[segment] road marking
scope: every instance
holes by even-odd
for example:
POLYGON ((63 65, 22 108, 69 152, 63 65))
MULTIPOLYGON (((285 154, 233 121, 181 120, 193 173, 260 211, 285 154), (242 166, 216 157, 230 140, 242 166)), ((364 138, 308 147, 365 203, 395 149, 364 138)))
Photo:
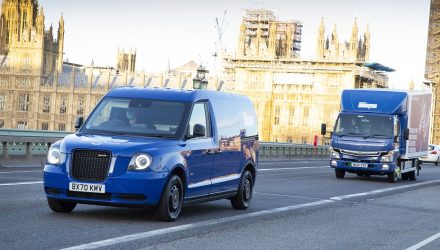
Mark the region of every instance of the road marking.
POLYGON ((255 194, 264 195, 273 196, 286 197, 297 198, 306 199, 317 200, 321 200, 322 198, 309 197, 293 195, 283 194, 270 193, 260 192, 254 192, 255 194))
POLYGON ((44 182, 42 181, 33 181, 31 182, 22 182, 6 183, 0 183, 0 186, 9 186, 24 185, 38 184, 42 184, 44 182))
POLYGON ((155 230, 113 238, 105 240, 93 242, 81 245, 65 248, 64 250, 91 249, 106 247, 117 244, 122 243, 128 242, 136 240, 145 239, 157 236, 186 230, 191 229, 214 225, 249 218, 277 213, 294 210, 302 208, 316 206, 330 203, 335 202, 330 200, 320 200, 320 201, 290 206, 283 207, 267 210, 260 211, 251 213, 211 220, 172 227, 155 230))
POLYGON ((32 170, 34 171, 12 171, 4 172, 0 172, 0 174, 6 174, 21 173, 28 173, 35 172, 39 172, 43 173, 43 170, 37 170, 39 171, 32 170))
POLYGON ((9 179, 24 180, 35 180, 33 181, 39 180, 39 178, 25 177, 15 177, 7 176, 9 177, 1 176, 0 175, 0 179, 9 179))
POLYGON ((292 170, 309 169, 326 168, 331 168, 328 166, 316 166, 312 167, 299 167, 283 168, 276 168, 262 169, 258 169, 258 171, 273 171, 288 170, 292 170))
MULTIPOLYGON (((65 250, 88 249, 93 249, 111 246, 116 244, 128 242, 136 240, 145 239, 157 236, 201 227, 214 225, 243 219, 272 214, 299 209, 302 208, 317 206, 331 203, 354 197, 364 196, 374 194, 403 189, 424 185, 440 183, 439 179, 434 181, 430 181, 414 184, 406 185, 390 188, 376 190, 368 192, 359 193, 325 199, 313 202, 296 205, 282 207, 266 210, 245 214, 235 216, 216 219, 166 228, 122 236, 100 241, 93 242, 63 249, 65 250)), ((426 240, 433 240, 431 238, 440 236, 434 235, 426 240)))
POLYGON ((332 197, 328 199, 338 201, 356 197, 360 197, 370 195, 388 192, 391 191, 406 189, 419 186, 431 184, 436 184, 440 183, 440 180, 434 180, 432 181, 428 181, 414 184, 404 185, 389 188, 381 189, 366 192, 351 194, 342 196, 332 197))
POLYGON ((415 250, 419 249, 424 246, 437 239, 440 238, 440 233, 438 233, 434 235, 408 248, 405 250, 415 250))
POLYGON ((328 160, 319 160, 303 161, 297 161, 291 160, 293 161, 266 161, 257 163, 260 165, 263 164, 268 164, 285 163, 290 163, 294 164, 307 163, 322 162, 320 161, 325 162, 323 161, 328 162, 328 160))

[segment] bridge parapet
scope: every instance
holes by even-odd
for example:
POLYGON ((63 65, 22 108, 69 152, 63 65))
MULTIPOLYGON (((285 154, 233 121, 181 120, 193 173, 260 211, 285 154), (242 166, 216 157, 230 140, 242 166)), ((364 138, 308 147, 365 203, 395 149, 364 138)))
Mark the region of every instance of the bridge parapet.
MULTIPOLYGON (((27 162, 37 162, 42 165, 45 163, 47 152, 51 145, 51 144, 69 134, 70 132, 47 131, 35 130, 1 129, 0 130, 0 163, 11 162, 18 162, 22 161, 27 162)), ((277 161, 303 159, 328 159, 329 153, 329 146, 322 146, 322 145, 315 147, 309 144, 278 143, 276 142, 260 142, 260 160, 267 161, 277 161)))

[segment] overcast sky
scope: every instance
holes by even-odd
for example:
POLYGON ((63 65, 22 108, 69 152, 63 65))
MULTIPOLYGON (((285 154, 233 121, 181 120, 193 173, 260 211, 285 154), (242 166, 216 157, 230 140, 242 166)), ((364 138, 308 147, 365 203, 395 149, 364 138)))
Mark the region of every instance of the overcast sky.
POLYGON ((141 0, 74 0, 39 0, 40 5, 44 7, 47 29, 52 22, 56 31, 61 12, 64 13, 66 31, 65 36, 65 58, 72 62, 89 65, 93 59, 95 65, 115 66, 118 46, 127 49, 137 49, 136 69, 149 72, 166 70, 169 59, 173 68, 191 60, 207 64, 211 62, 217 35, 215 24, 215 17, 221 18, 226 9, 224 37, 227 48, 231 51, 235 51, 241 21, 245 8, 267 8, 273 10, 275 15, 282 20, 296 19, 303 23, 303 31, 301 56, 305 59, 313 59, 315 55, 317 33, 320 19, 324 18, 327 34, 331 33, 334 24, 337 25, 340 40, 349 40, 354 19, 357 16, 360 36, 369 22, 371 35, 371 46, 370 61, 379 62, 397 70, 390 75, 390 86, 405 87, 412 79, 416 82, 423 82, 425 63, 427 34, 429 19, 429 0, 373 0, 363 1, 341 0, 287 0, 265 1, 231 0, 214 1, 204 0, 163 0, 159 1, 141 0))

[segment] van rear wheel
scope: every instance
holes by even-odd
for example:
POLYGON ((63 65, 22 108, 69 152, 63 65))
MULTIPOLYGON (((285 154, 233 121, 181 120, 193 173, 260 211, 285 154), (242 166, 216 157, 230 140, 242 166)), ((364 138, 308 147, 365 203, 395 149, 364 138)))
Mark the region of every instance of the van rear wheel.
POLYGON ((75 202, 69 202, 55 199, 51 198, 47 198, 48 204, 52 211, 60 213, 68 213, 70 212, 76 207, 77 203, 75 202))
POLYGON ((237 195, 231 199, 231 204, 234 209, 237 209, 244 210, 248 208, 250 204, 252 199, 253 189, 253 180, 252 176, 250 172, 246 170, 243 174, 238 190, 237 195))

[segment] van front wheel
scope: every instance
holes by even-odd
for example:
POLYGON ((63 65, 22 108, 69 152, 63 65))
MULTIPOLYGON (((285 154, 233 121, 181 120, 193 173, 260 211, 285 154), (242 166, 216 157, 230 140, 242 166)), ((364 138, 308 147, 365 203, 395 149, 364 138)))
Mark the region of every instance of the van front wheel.
POLYGON ((253 180, 252 176, 250 172, 246 170, 243 175, 239 186, 237 195, 231 199, 231 204, 234 209, 238 209, 243 210, 248 208, 251 202, 253 191, 253 180))
POLYGON ((180 213, 182 207, 183 199, 183 187, 181 179, 176 175, 172 175, 169 179, 164 189, 160 200, 157 208, 156 209, 156 215, 159 220, 171 222, 177 219, 180 213))
POLYGON ((49 198, 47 198, 48 204, 52 211, 60 213, 68 213, 70 212, 76 207, 77 203, 73 202, 68 202, 60 200, 49 198))

